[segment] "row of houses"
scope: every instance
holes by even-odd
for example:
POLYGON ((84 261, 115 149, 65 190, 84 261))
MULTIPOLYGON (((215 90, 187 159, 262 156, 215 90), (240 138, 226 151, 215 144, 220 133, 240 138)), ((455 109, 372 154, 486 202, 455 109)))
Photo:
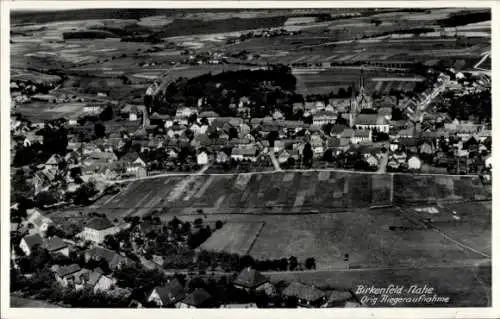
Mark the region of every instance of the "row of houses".
MULTIPOLYGON (((236 288, 251 293, 264 295, 270 297, 274 297, 280 294, 285 301, 293 301, 298 308, 342 307, 357 307, 361 306, 359 299, 350 290, 337 290, 329 292, 325 292, 312 285, 308 285, 298 282, 291 282, 280 293, 265 275, 249 267, 242 270, 231 284, 236 288)), ((222 304, 203 288, 196 288, 189 292, 175 279, 173 279, 160 286, 155 287, 147 297, 147 301, 163 308, 253 308, 257 308, 256 303, 238 304, 222 304)))

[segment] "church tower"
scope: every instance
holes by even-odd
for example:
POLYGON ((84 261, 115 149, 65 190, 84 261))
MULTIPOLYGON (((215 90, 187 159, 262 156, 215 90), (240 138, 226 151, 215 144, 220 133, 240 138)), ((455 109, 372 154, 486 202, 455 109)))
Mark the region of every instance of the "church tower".
POLYGON ((358 113, 358 103, 357 99, 355 95, 355 83, 352 83, 352 95, 350 100, 349 117, 349 126, 352 127, 354 126, 357 113, 358 113))

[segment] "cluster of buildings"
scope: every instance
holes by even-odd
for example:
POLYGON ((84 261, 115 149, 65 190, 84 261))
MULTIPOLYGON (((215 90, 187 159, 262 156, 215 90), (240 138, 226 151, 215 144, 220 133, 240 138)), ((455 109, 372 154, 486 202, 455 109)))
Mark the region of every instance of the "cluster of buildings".
MULTIPOLYGON (((267 297, 269 301, 265 307, 288 307, 293 306, 299 308, 356 307, 362 306, 360 300, 354 293, 348 290, 338 290, 326 292, 312 285, 309 285, 296 281, 288 283, 283 289, 278 289, 269 279, 269 278, 253 268, 249 267, 242 270, 231 284, 235 288, 254 295, 259 295, 267 297), (280 297, 278 302, 276 297, 280 297)), ((155 287, 151 293, 147 296, 147 301, 159 307, 166 308, 254 308, 258 308, 257 304, 253 302, 234 304, 230 303, 226 304, 219 301, 204 288, 196 288, 188 292, 186 288, 177 280, 173 279, 160 286, 155 287)))

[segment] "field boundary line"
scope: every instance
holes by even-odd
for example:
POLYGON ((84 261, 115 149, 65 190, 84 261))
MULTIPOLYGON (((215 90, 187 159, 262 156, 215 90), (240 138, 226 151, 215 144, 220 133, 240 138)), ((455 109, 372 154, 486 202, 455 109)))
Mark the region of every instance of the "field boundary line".
POLYGON ((266 222, 264 221, 262 221, 261 226, 248 248, 245 254, 248 255, 249 255, 254 246, 256 242, 259 238, 266 224, 266 222))
MULTIPOLYGON (((421 218, 417 215, 418 216, 414 216, 415 220, 422 224, 427 228, 431 229, 442 236, 446 239, 454 243, 460 247, 480 255, 486 258, 491 259, 491 256, 474 248, 470 246, 460 242, 444 232, 431 222, 432 223, 427 223, 421 220, 421 218)), ((405 217, 411 221, 414 219, 408 216, 409 214, 414 215, 413 213, 409 213, 400 207, 395 205, 393 206, 398 209, 405 217)))

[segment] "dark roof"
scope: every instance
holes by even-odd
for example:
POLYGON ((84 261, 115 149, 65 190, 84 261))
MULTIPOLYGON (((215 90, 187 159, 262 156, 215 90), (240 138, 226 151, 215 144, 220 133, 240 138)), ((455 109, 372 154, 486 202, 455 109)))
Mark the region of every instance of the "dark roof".
POLYGON ((196 288, 194 291, 189 294, 184 298, 183 303, 199 308, 202 307, 206 307, 210 306, 214 303, 212 297, 205 289, 201 288, 196 288))
POLYGON ((64 277, 72 274, 77 272, 81 270, 80 266, 77 264, 72 264, 67 266, 61 267, 60 268, 56 270, 56 272, 60 277, 64 277))
POLYGON ((263 275, 259 272, 249 267, 241 271, 240 273, 233 283, 237 285, 242 286, 246 288, 255 288, 267 282, 268 278, 263 275))
POLYGON ((292 282, 288 287, 283 290, 282 295, 289 297, 293 297, 304 300, 313 302, 325 297, 325 293, 313 286, 307 285, 297 282, 292 282))
POLYGON ((356 117, 355 121, 355 125, 378 125, 387 124, 384 117, 382 117, 376 114, 360 114, 356 117))
POLYGON ((121 262, 129 260, 127 258, 120 255, 114 251, 110 250, 106 248, 96 246, 96 247, 90 249, 86 251, 86 255, 87 255, 92 258, 98 259, 101 258, 105 259, 108 263, 109 267, 112 269, 117 268, 118 264, 121 262))
POLYGON ((36 234, 32 235, 26 236, 23 238, 26 243, 30 249, 37 245, 43 245, 43 241, 42 237, 38 234, 36 234))
POLYGON ((355 130, 354 133, 354 137, 369 137, 370 133, 370 130, 355 130))
POLYGON ((341 134, 347 127, 346 125, 340 124, 336 124, 332 126, 331 133, 336 134, 341 134))
POLYGON ((110 228, 114 226, 107 218, 97 217, 92 219, 91 219, 86 226, 86 227, 98 230, 102 230, 110 228))
POLYGON ((345 301, 352 299, 353 297, 352 293, 349 291, 343 291, 335 290, 331 292, 328 298, 328 303, 342 302, 345 301))
POLYGON ((173 304, 177 302, 185 297, 185 292, 183 287, 178 280, 174 279, 166 283, 162 286, 154 287, 159 296, 162 301, 163 305, 168 305, 173 304))
POLYGON ((54 236, 46 241, 45 244, 45 248, 50 252, 56 251, 67 247, 68 245, 60 238, 56 236, 54 236))

